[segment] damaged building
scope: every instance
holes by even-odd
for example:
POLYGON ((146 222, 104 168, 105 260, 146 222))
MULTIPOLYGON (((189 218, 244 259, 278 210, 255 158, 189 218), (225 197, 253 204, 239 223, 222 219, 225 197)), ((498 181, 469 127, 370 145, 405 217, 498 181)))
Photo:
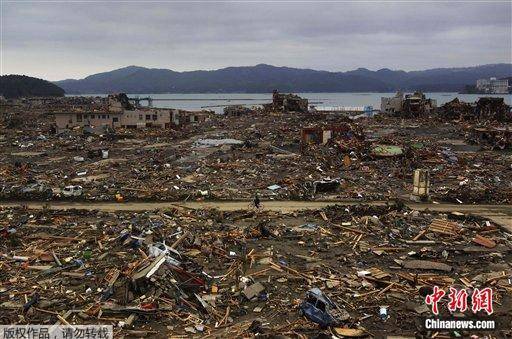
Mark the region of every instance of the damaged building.
POLYGON ((461 101, 457 97, 451 101, 444 104, 440 109, 439 113, 444 117, 449 119, 453 119, 466 120, 473 115, 474 108, 471 104, 461 101))
POLYGON ((384 97, 381 98, 381 111, 387 113, 396 114, 398 113, 405 116, 417 117, 425 114, 429 114, 435 111, 437 107, 437 103, 435 99, 426 98, 426 96, 421 92, 418 91, 411 94, 403 94, 402 92, 398 92, 395 96, 390 98, 384 97))
POLYGON ((229 106, 228 106, 223 109, 224 115, 229 116, 235 116, 237 117, 252 113, 254 112, 254 109, 241 105, 231 105, 229 106))
POLYGON ((512 122, 511 107, 505 104, 504 98, 500 97, 484 97, 479 99, 476 103, 475 115, 478 120, 492 120, 500 122, 512 122))
POLYGON ((295 112, 304 113, 308 112, 308 99, 303 98, 297 95, 289 93, 280 93, 274 89, 272 97, 272 103, 264 106, 268 110, 279 112, 295 112))
POLYGON ((57 129, 66 129, 75 127, 92 126, 106 126, 114 128, 118 127, 125 128, 144 128, 148 127, 163 128, 173 128, 185 124, 203 122, 213 113, 206 111, 192 112, 180 110, 164 108, 142 107, 132 104, 130 98, 124 93, 119 94, 111 94, 102 103, 90 102, 85 104, 75 105, 68 105, 64 104, 56 107, 48 113, 54 115, 57 129))
POLYGON ((496 97, 481 97, 474 104, 463 102, 456 98, 442 106, 439 112, 440 115, 446 118, 464 120, 462 121, 499 122, 511 122, 512 120, 511 107, 505 104, 504 98, 496 97))

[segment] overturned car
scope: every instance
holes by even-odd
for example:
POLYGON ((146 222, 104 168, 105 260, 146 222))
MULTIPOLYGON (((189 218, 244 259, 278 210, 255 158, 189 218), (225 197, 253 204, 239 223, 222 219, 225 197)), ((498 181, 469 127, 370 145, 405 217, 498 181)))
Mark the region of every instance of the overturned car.
POLYGON ((323 328, 329 327, 338 326, 344 321, 350 318, 348 312, 340 308, 337 304, 332 301, 318 288, 313 288, 306 292, 306 297, 299 307, 299 314, 305 317, 309 320, 318 324, 323 328))

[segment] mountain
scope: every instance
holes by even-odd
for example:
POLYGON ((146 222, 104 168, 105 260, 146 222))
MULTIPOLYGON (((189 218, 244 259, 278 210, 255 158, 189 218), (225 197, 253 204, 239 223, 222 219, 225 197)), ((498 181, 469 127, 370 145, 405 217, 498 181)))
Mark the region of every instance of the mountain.
POLYGON ((409 72, 398 70, 382 69, 373 71, 363 68, 346 72, 333 72, 273 66, 264 64, 254 66, 232 67, 209 71, 200 70, 196 71, 178 72, 166 69, 157 69, 131 66, 107 72, 92 75, 80 80, 71 79, 54 82, 71 94, 89 94, 119 92, 138 93, 267 93, 275 89, 285 92, 387 92, 399 90, 446 91, 462 91, 467 84, 471 84, 482 78, 512 76, 512 64, 494 64, 463 68, 441 68, 409 72))
POLYGON ((30 77, 22 75, 6 75, 4 76, 0 76, 0 94, 6 98, 14 98, 30 96, 64 96, 65 91, 58 86, 48 81, 42 79, 30 77))

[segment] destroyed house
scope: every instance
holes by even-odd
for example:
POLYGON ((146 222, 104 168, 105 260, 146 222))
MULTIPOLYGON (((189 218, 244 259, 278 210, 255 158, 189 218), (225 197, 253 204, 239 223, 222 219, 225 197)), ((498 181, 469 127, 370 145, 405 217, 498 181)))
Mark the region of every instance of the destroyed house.
POLYGON ((440 112, 445 118, 456 119, 467 119, 467 117, 472 116, 474 109, 471 104, 460 101, 457 97, 451 101, 444 104, 441 108, 440 112))
POLYGON ((209 120, 214 113, 215 112, 209 111, 188 111, 182 110, 176 109, 178 110, 173 110, 172 117, 172 122, 173 126, 178 126, 197 123, 202 123, 209 120))
POLYGON ((225 116, 241 116, 252 113, 254 110, 248 107, 246 107, 242 105, 232 105, 225 107, 223 111, 225 116))
POLYGON ((512 129, 505 127, 494 127, 490 126, 488 127, 476 127, 471 130, 470 140, 480 145, 486 145, 491 147, 491 149, 497 150, 512 149, 512 129))

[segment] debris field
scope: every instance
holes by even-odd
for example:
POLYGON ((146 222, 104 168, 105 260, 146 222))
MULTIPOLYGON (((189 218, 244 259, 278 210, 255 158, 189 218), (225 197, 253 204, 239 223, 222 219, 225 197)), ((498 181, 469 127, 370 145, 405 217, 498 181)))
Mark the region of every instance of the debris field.
MULTIPOLYGON (((482 218, 455 212, 446 214, 415 211, 401 205, 373 206, 364 205, 350 206, 335 205, 323 209, 285 213, 251 210, 224 212, 214 209, 197 210, 178 208, 140 213, 122 212, 31 210, 20 208, 1 209, 2 240, 0 250, 0 323, 81 324, 113 324, 116 337, 130 336, 141 337, 187 336, 214 337, 247 337, 258 334, 316 337, 319 333, 340 335, 384 337, 395 334, 423 337, 444 337, 449 334, 426 332, 420 323, 431 311, 425 303, 425 295, 435 286, 442 288, 457 286, 471 291, 476 288, 492 287, 494 294, 494 318, 499 319, 501 337, 512 336, 512 287, 511 282, 512 236, 493 223, 482 218), (299 315, 306 292, 316 287, 337 305, 341 320, 335 327, 324 328, 299 315), (386 315, 379 314, 384 306, 386 315)), ((445 301, 439 305, 441 314, 448 314, 445 301)), ((456 317, 472 317, 469 310, 456 317)))
POLYGON ((124 129, 91 131, 87 128, 76 128, 51 134, 52 117, 44 114, 26 113, 31 117, 12 127, 11 119, 6 117, 0 127, 1 142, 0 163, 0 198, 10 200, 68 199, 98 201, 134 200, 163 201, 216 199, 225 200, 250 200, 257 194, 264 199, 291 200, 314 200, 343 199, 367 201, 407 198, 412 190, 412 177, 415 169, 422 168, 430 172, 431 200, 464 203, 510 203, 512 195, 512 156, 496 133, 510 131, 508 122, 496 121, 493 115, 481 115, 485 122, 480 124, 468 119, 454 108, 456 103, 448 103, 442 112, 422 118, 405 119, 401 116, 381 115, 371 118, 350 119, 346 116, 329 114, 251 110, 240 115, 215 116, 205 122, 183 126, 179 129, 124 129), (67 186, 80 186, 83 191, 70 197, 61 193, 67 186), (320 190, 314 189, 317 181, 336 181, 336 185, 320 190), (318 139, 319 134, 330 133, 331 138, 318 139), (493 137, 498 144, 489 144, 493 137))

